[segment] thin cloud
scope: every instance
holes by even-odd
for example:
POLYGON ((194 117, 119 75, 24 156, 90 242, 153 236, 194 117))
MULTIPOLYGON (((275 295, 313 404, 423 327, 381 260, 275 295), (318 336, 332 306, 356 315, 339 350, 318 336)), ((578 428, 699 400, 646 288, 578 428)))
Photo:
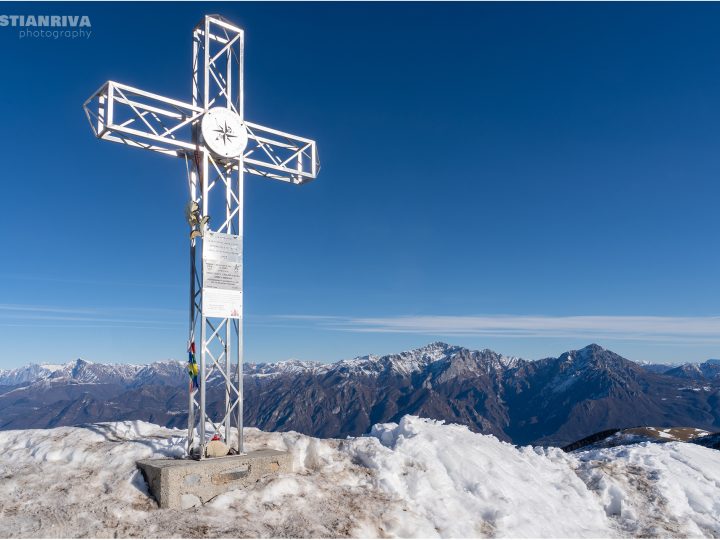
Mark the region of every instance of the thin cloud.
POLYGON ((21 274, 0 273, 0 278, 10 280, 31 281, 35 281, 55 283, 66 283, 84 285, 121 286, 136 287, 163 288, 172 288, 179 289, 184 285, 158 282, 112 281, 94 279, 72 278, 66 278, 54 276, 49 276, 21 274))
POLYGON ((365 333, 401 333, 455 336, 473 336, 503 338, 578 338, 595 340, 608 339, 657 342, 720 343, 720 317, 621 316, 528 316, 506 315, 458 316, 434 316, 354 317, 303 315, 281 315, 276 318, 342 331, 365 333))
POLYGON ((139 325, 135 324, 88 324, 84 323, 74 324, 48 324, 40 323, 36 324, 24 323, 8 323, 10 324, 0 323, 0 327, 5 328, 46 328, 74 330, 81 329, 131 329, 155 331, 177 331, 177 327, 139 325))
POLYGON ((120 307, 105 308, 75 307, 69 308, 53 306, 25 304, 0 304, 0 327, 27 327, 52 322, 52 327, 78 328, 83 327, 148 327, 155 328, 186 324, 181 317, 170 317, 173 315, 183 313, 179 310, 171 310, 140 307, 136 308, 120 307))
POLYGON ((83 308, 67 308, 39 305, 17 304, 0 304, 0 313, 5 312, 10 312, 14 313, 19 312, 50 313, 86 314, 97 313, 97 309, 83 308))

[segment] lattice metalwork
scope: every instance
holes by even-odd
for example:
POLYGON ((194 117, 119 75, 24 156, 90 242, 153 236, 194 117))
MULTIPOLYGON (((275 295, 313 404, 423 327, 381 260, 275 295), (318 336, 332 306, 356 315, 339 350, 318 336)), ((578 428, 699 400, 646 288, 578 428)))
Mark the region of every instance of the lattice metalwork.
MULTIPOLYGON (((244 173, 300 185, 317 177, 319 161, 315 141, 249 122, 244 119, 243 71, 244 31, 217 15, 206 15, 193 31, 192 102, 188 103, 111 81, 107 82, 85 102, 84 109, 93 132, 99 138, 185 159, 191 205, 195 203, 198 225, 190 240, 190 297, 189 348, 199 340, 197 389, 190 384, 189 399, 188 452, 203 459, 208 438, 218 435, 239 452, 243 453, 243 321, 241 299, 239 311, 225 317, 210 316, 204 297, 209 295, 203 270, 203 253, 209 236, 218 233, 232 239, 242 255, 243 221, 243 189, 244 173), (247 142, 237 155, 228 155, 208 138, 202 121, 219 111, 232 122, 238 122, 242 134, 226 124, 217 137, 247 137, 247 142), (205 409, 210 389, 224 393, 224 409, 212 415, 205 409), (237 440, 230 441, 231 428, 237 428, 237 440)), ((239 280, 242 284, 242 261, 240 257, 239 280)), ((242 298, 242 288, 233 294, 242 298)))

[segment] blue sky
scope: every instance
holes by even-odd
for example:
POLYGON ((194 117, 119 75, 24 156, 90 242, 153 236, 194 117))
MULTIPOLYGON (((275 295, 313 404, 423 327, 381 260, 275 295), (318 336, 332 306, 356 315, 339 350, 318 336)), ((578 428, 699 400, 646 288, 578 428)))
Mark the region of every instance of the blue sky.
POLYGON ((4 253, 0 270, 0 338, 3 344, 2 368, 33 362, 64 362, 79 357, 98 362, 141 362, 184 357, 187 313, 187 226, 182 215, 187 193, 182 161, 94 139, 80 107, 85 99, 108 78, 182 100, 190 100, 191 29, 204 13, 220 13, 246 29, 246 118, 318 140, 323 169, 318 180, 301 188, 250 177, 246 184, 245 247, 246 359, 259 362, 296 358, 327 361, 369 353, 394 352, 438 340, 535 359, 597 342, 635 360, 694 361, 720 356, 720 258, 717 211, 720 194, 720 4, 552 4, 224 3, 36 4, 1 3, 0 14, 88 14, 93 32, 88 40, 19 39, 16 28, 0 27, 4 253))

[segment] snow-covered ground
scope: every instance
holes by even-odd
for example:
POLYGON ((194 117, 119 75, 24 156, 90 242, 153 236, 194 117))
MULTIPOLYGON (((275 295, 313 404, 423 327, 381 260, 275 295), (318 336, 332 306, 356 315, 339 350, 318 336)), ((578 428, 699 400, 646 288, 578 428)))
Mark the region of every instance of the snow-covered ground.
POLYGON ((0 432, 0 537, 171 537, 346 537, 585 537, 666 536, 720 537, 720 451, 680 442, 636 444, 567 454, 558 449, 516 448, 492 437, 472 433, 466 428, 407 416, 398 424, 375 425, 371 436, 338 440, 323 440, 292 433, 266 433, 249 428, 246 439, 249 448, 269 447, 292 451, 295 473, 268 479, 247 490, 225 493, 202 507, 185 510, 158 510, 134 464, 140 458, 183 455, 183 433, 142 422, 118 422, 71 428, 0 432))

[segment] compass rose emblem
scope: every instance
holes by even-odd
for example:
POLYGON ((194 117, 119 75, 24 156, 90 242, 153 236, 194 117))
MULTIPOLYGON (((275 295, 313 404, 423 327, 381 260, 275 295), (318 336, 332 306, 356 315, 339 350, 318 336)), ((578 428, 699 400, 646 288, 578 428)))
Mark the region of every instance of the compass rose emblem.
POLYGON ((216 138, 216 140, 222 140, 223 144, 228 144, 237 136, 233 134, 232 126, 228 125, 226 120, 223 125, 218 126, 218 129, 215 129, 214 132, 220 134, 216 138))
POLYGON ((235 158, 240 156, 245 149, 248 141, 248 133, 240 117, 232 110, 222 107, 216 107, 208 111, 201 120, 201 132, 203 141, 212 153, 221 158, 235 158))

